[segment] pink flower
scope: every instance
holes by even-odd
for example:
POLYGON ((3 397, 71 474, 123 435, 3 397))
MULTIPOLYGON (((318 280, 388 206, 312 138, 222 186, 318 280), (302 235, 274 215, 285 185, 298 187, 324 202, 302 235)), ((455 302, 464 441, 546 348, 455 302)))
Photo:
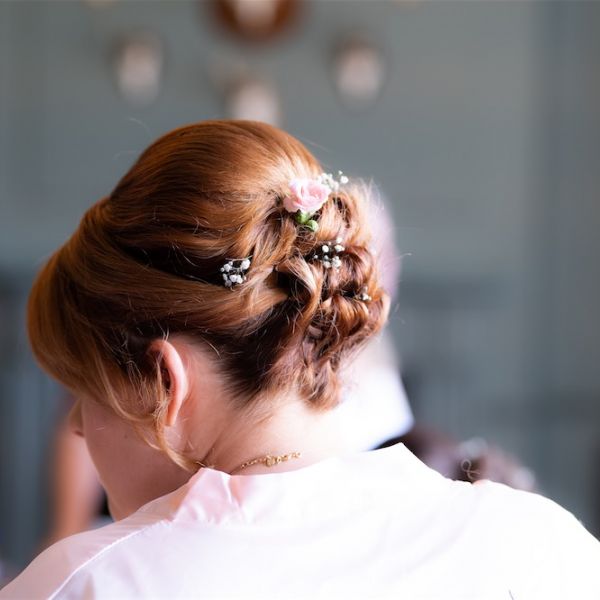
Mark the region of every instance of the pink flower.
POLYGON ((284 207, 287 211, 295 213, 299 211, 304 213, 311 214, 321 208, 331 192, 330 187, 314 179, 307 179, 297 178, 289 181, 290 195, 284 198, 283 203, 284 207))

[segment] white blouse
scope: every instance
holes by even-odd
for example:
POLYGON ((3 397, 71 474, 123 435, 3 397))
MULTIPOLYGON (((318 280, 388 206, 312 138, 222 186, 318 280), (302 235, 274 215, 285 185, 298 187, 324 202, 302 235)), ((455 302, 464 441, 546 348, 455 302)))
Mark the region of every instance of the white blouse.
POLYGON ((388 448, 333 458, 300 469, 279 473, 234 476, 208 468, 199 470, 182 488, 148 503, 127 518, 104 527, 67 538, 46 549, 12 582, 0 592, 0 598, 118 599, 123 598, 213 599, 220 598, 327 598, 373 598, 463 600, 600 600, 600 545, 570 513, 548 499, 491 482, 468 483, 450 481, 421 463, 402 443, 388 448))

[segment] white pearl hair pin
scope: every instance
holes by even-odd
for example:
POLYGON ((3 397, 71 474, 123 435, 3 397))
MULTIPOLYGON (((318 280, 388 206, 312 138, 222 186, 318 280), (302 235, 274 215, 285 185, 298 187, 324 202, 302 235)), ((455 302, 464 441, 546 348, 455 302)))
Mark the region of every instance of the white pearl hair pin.
POLYGON ((346 249, 343 245, 341 237, 337 237, 336 240, 323 243, 315 253, 314 258, 322 262, 323 266, 327 269, 339 269, 341 265, 341 260, 339 255, 346 249))
POLYGON ((237 284, 240 284, 246 281, 246 272, 249 268, 251 263, 251 257, 248 257, 240 259, 228 259, 220 269, 223 279, 223 283, 226 287, 230 288, 237 284))

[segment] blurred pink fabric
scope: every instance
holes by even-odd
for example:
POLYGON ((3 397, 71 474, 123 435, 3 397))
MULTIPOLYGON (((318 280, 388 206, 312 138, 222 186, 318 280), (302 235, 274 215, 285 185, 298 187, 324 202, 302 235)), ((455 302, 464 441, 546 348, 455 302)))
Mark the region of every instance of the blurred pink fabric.
POLYGON ((105 527, 66 538, 46 550, 15 580, 0 592, 0 598, 212 598, 392 598, 461 600, 600 599, 600 545, 571 514, 546 498, 489 482, 478 483, 452 482, 427 467, 400 444, 380 450, 353 453, 283 473, 232 476, 209 468, 199 470, 183 487, 142 507, 131 516, 105 527))

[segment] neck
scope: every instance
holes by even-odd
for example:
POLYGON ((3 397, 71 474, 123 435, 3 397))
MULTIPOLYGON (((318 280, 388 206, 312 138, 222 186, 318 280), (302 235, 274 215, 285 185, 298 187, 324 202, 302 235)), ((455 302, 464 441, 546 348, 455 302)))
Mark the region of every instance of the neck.
POLYGON ((279 402, 269 401, 260 402, 259 406, 276 406, 267 414, 255 408, 244 411, 238 411, 233 418, 224 419, 222 427, 201 459, 202 464, 224 472, 245 475, 292 470, 338 455, 344 451, 343 441, 339 433, 334 411, 316 411, 300 398, 292 397, 279 402), (299 452, 299 457, 290 458, 270 466, 260 463, 249 465, 240 471, 239 467, 246 462, 267 456, 281 456, 299 452))

